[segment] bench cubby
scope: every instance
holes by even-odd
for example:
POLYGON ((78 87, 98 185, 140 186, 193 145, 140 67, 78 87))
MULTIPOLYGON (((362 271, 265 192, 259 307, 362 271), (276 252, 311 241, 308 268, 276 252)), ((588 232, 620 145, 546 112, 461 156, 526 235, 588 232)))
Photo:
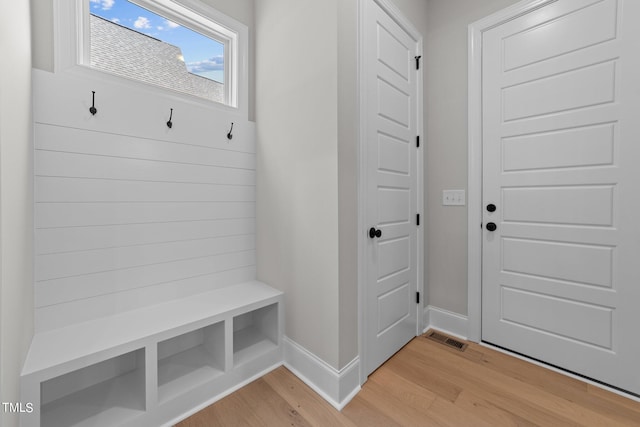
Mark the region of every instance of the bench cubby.
POLYGON ((283 294, 261 282, 251 281, 145 308, 41 333, 34 336, 21 377, 21 401, 33 403, 34 412, 21 414, 21 427, 168 426, 185 417, 282 364, 283 294))
POLYGON ((48 427, 108 425, 116 425, 142 414, 145 409, 145 372, 144 349, 139 349, 68 373, 51 379, 41 383, 41 426, 48 427))
POLYGON ((210 381, 225 373, 225 352, 224 323, 222 321, 169 339, 158 343, 158 401, 162 402, 205 382, 210 381))
POLYGON ((277 312, 278 308, 277 304, 273 304, 233 317, 233 362, 234 366, 238 366, 248 361, 272 350, 278 346, 278 338, 277 329, 278 317, 277 312))

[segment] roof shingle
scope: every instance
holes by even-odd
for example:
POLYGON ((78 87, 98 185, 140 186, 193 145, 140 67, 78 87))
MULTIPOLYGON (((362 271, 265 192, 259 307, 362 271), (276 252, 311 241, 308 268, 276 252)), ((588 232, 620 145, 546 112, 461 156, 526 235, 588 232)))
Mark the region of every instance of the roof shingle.
POLYGON ((223 84, 189 72, 182 58, 182 53, 180 48, 91 14, 90 18, 91 36, 91 67, 112 73, 218 102, 224 102, 224 88, 223 84))

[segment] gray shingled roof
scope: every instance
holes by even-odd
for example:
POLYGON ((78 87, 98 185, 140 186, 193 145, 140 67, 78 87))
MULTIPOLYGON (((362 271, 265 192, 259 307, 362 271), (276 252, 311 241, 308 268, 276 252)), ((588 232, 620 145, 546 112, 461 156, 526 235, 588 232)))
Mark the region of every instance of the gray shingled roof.
POLYGON ((97 16, 91 14, 90 18, 91 36, 91 66, 108 72, 219 102, 224 102, 224 84, 190 73, 182 59, 182 53, 180 48, 143 34, 97 16))

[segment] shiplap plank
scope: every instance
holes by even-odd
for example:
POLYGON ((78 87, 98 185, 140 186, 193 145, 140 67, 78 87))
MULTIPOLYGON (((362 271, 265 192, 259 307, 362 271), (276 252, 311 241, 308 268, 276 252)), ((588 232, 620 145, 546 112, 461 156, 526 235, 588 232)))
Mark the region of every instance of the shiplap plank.
POLYGON ((122 88, 101 85, 96 81, 41 73, 35 76, 37 107, 34 112, 35 268, 36 331, 47 330, 110 315, 255 279, 256 156, 255 125, 236 113, 174 100, 168 106, 164 97, 141 98, 133 87, 119 94, 122 88), (99 114, 92 117, 77 96, 86 92, 81 85, 89 85, 98 95, 99 114), (174 126, 170 129, 165 125, 169 108, 174 108, 174 126), (235 123, 233 140, 226 137, 231 122, 235 123))
POLYGON ((163 161, 181 163, 254 169, 256 156, 254 152, 235 151, 232 144, 227 145, 224 149, 205 146, 186 144, 143 138, 71 128, 36 124, 35 135, 35 149, 40 150, 58 151, 73 153, 82 153, 109 156, 163 161))
POLYGON ((38 123, 45 123, 72 128, 88 129, 99 132, 125 134, 158 140, 162 140, 248 151, 255 150, 255 123, 247 121, 246 110, 228 107, 206 101, 204 103, 197 100, 174 95, 162 90, 151 91, 136 84, 123 84, 88 73, 53 73, 36 70, 33 74, 34 96, 34 120, 38 123), (93 117, 89 112, 91 101, 91 91, 96 91, 96 106, 99 112, 93 117), (233 132, 233 140, 228 140, 226 136, 232 122, 234 123, 233 132), (172 128, 165 126, 173 107, 172 128))
POLYGON ((255 250, 255 234, 164 243, 140 246, 113 248, 75 252, 69 252, 36 256, 35 278, 36 282, 68 277, 92 274, 114 270, 119 270, 190 259, 199 257, 219 255, 227 253, 251 250, 255 250))
POLYGON ((142 224, 61 228, 47 229, 36 229, 35 233, 36 243, 36 255, 52 253, 66 252, 149 244, 238 235, 255 234, 255 218, 240 219, 142 224))
POLYGON ((35 177, 35 196, 37 202, 173 202, 177 201, 188 202, 200 202, 223 201, 233 202, 242 201, 255 201, 255 186, 237 186, 210 184, 168 183, 91 179, 47 177, 35 177))
POLYGON ((255 202, 200 202, 195 206, 191 203, 170 202, 164 203, 150 203, 134 202, 130 203, 114 203, 110 204, 98 203, 35 203, 35 222, 38 228, 46 228, 88 226, 128 224, 138 224, 160 222, 193 221, 248 218, 255 218, 256 206, 255 202))
POLYGON ((62 177, 95 178, 141 181, 199 183, 237 185, 255 185, 255 171, 246 169, 230 168, 177 163, 160 162, 154 160, 138 159, 60 152, 36 150, 35 155, 35 162, 37 174, 41 176, 62 177))
POLYGON ((72 300, 90 298, 106 294, 125 291, 131 289, 156 285, 164 283, 177 281, 185 278, 202 276, 227 270, 251 266, 255 264, 255 250, 246 251, 168 262, 139 267, 135 267, 77 276, 36 282, 35 303, 36 307, 58 304, 72 300))
POLYGON ((64 303, 38 308, 35 312, 35 329, 41 332, 83 322, 94 319, 154 305, 173 300, 225 287, 255 279, 256 273, 255 266, 251 266, 198 277, 192 277, 172 282, 103 295, 98 297, 75 300, 64 303))

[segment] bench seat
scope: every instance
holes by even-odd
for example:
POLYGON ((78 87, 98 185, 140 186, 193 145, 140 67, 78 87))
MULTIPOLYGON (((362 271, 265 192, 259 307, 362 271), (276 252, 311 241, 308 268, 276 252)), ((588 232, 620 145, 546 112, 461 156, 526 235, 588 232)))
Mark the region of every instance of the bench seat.
POLYGON ((22 414, 21 425, 27 427, 58 425, 164 425, 176 421, 260 375, 282 364, 282 345, 283 293, 261 282, 250 281, 144 308, 35 334, 22 373, 22 400, 34 403, 34 413, 22 414), (110 398, 132 393, 126 404, 110 398))

